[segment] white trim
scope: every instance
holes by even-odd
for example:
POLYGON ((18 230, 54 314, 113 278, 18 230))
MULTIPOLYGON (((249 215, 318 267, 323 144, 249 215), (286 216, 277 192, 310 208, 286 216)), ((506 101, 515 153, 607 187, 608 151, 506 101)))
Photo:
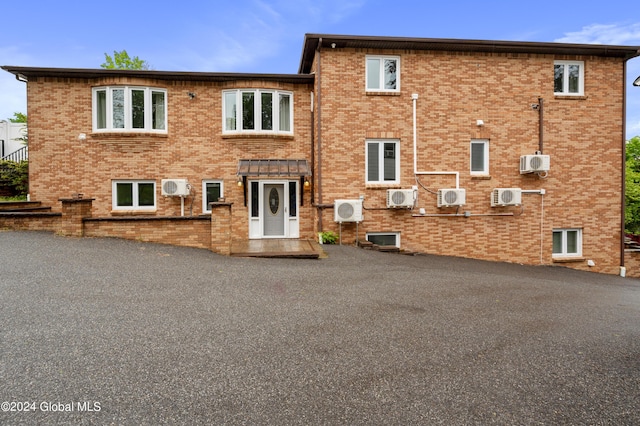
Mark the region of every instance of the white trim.
POLYGON ((372 55, 366 55, 365 60, 365 92, 400 92, 400 56, 372 55), (396 60, 396 77, 395 88, 391 89, 385 88, 385 70, 384 61, 387 60, 396 60), (369 87, 369 78, 370 72, 373 73, 376 71, 369 68, 370 60, 379 60, 377 67, 378 81, 379 87, 369 87))
POLYGON ((400 232, 367 232, 365 235, 365 239, 370 242, 369 237, 370 236, 395 236, 395 246, 399 248, 400 246, 400 232))
POLYGON ((145 180, 123 179, 114 179, 112 182, 112 210, 117 211, 155 211, 157 206, 156 185, 155 180, 145 180), (153 206, 138 206, 138 200, 139 191, 138 186, 139 184, 153 184, 154 200, 153 206), (117 203, 117 184, 126 184, 128 183, 132 184, 132 206, 119 206, 117 203))
POLYGON ((470 175, 489 175, 489 139, 471 139, 470 144, 470 175), (472 169, 473 165, 473 153, 472 146, 475 144, 483 144, 483 170, 475 171, 472 169))
POLYGON ((293 92, 289 91, 266 89, 240 89, 224 90, 222 93, 222 134, 270 134, 294 135, 294 96, 293 92), (242 129, 243 122, 242 99, 243 93, 254 93, 254 129, 242 129), (261 130, 262 118, 262 93, 268 93, 272 95, 272 130, 261 130), (280 130, 280 111, 279 102, 282 95, 288 96, 290 100, 289 107, 289 121, 288 126, 290 130, 280 130), (235 130, 228 130, 226 121, 227 119, 227 107, 226 96, 229 94, 235 94, 236 109, 235 114, 235 130))
POLYGON ((128 86, 102 86, 92 88, 92 127, 94 132, 148 132, 166 134, 168 119, 167 106, 168 102, 166 89, 154 87, 136 86, 128 86), (144 128, 133 128, 131 121, 132 104, 131 106, 132 91, 144 91, 144 128), (113 127, 113 92, 116 90, 124 90, 124 123, 122 128, 113 127), (164 97, 163 110, 164 108, 164 120, 161 129, 153 129, 153 92, 163 93, 164 97), (105 112, 105 128, 98 128, 98 111, 97 92, 105 92, 106 99, 105 112))
POLYGON ((555 66, 560 65, 564 66, 563 75, 563 91, 559 92, 555 92, 555 80, 554 83, 554 95, 559 96, 584 96, 584 85, 585 65, 584 61, 575 61, 555 60, 554 63, 554 81, 555 79, 555 66), (572 66, 570 65, 575 65, 579 66, 579 85, 578 92, 569 92, 568 66, 572 66))
POLYGON ((365 139, 365 184, 375 184, 377 185, 382 184, 395 185, 400 183, 400 143, 399 139, 365 139), (395 180, 384 180, 384 143, 393 143, 395 146, 395 180), (369 143, 376 143, 378 146, 378 169, 379 171, 378 180, 369 180, 369 143))
MULTIPOLYGON (((207 202, 207 184, 219 184, 220 188, 220 197, 224 197, 224 187, 223 180, 209 179, 202 179, 202 209, 203 213, 211 213, 211 209, 209 207, 209 202, 207 202)), ((215 202, 216 200, 212 200, 215 202)))
POLYGON ((562 252, 558 253, 552 253, 552 258, 559 258, 582 257, 582 228, 567 228, 565 229, 553 229, 552 236, 552 245, 553 243, 553 234, 558 233, 562 233, 562 252), (567 233, 573 231, 577 232, 577 242, 576 240, 577 251, 574 253, 567 253, 567 233))

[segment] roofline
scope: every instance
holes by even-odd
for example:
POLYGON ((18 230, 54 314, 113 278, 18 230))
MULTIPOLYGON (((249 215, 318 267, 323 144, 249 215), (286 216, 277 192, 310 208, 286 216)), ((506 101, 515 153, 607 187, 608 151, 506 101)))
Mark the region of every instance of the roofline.
POLYGON ((630 46, 544 42, 506 41, 462 39, 418 38, 340 35, 323 34, 305 34, 303 47, 299 69, 299 74, 309 74, 315 51, 318 47, 325 48, 353 48, 399 50, 436 50, 496 53, 522 53, 568 55, 580 55, 610 57, 629 59, 640 55, 640 46, 630 46))
POLYGON ((299 84, 312 84, 315 76, 308 74, 270 74, 248 73, 222 73, 166 71, 109 69, 62 68, 27 67, 6 65, 0 67, 4 70, 15 75, 18 80, 25 81, 32 77, 49 77, 68 78, 89 79, 109 77, 136 77, 140 78, 173 81, 204 81, 219 82, 244 80, 255 81, 266 81, 299 84))

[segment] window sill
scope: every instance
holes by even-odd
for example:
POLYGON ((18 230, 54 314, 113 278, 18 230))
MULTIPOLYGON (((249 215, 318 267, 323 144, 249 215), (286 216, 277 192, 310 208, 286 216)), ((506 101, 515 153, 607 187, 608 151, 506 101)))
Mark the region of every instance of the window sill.
POLYGON ((400 96, 402 92, 398 91, 367 91, 365 92, 367 96, 400 96))
POLYGON ((555 257, 552 259, 553 263, 575 263, 584 262, 586 259, 583 257, 555 257))
POLYGON ((559 100, 587 100, 589 96, 583 95, 571 95, 559 94, 555 94, 554 97, 559 100))
POLYGON ((250 133, 248 132, 244 133, 241 132, 237 133, 223 133, 222 136, 223 139, 241 139, 245 140, 250 139, 260 139, 287 140, 291 140, 295 139, 294 134, 280 133, 250 133))
POLYGON ((375 189, 373 190, 382 189, 380 190, 389 189, 400 189, 402 188, 401 184, 397 183, 366 183, 365 186, 366 189, 375 189))
POLYGON ((143 144, 152 144, 150 145, 161 143, 168 138, 168 133, 137 132, 98 132, 89 134, 89 142, 92 142, 100 144, 134 144, 138 145, 143 144))
POLYGON ((474 180, 490 180, 492 179, 491 175, 471 175, 471 179, 474 180))
POLYGON ((112 210, 110 215, 117 216, 129 216, 136 215, 134 216, 150 215, 155 216, 156 212, 156 210, 112 210))

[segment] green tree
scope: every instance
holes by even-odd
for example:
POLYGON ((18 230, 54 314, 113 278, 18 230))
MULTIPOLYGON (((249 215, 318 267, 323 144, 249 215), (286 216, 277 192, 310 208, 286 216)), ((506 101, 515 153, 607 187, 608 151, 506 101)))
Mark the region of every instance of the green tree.
POLYGON ((627 141, 626 148, 626 163, 625 198, 625 232, 633 234, 640 234, 640 136, 636 136, 627 141))
POLYGON ((13 123, 27 123, 27 115, 23 113, 19 112, 14 112, 14 116, 13 118, 9 118, 9 121, 13 123))
POLYGON ((138 56, 130 57, 126 50, 120 51, 113 51, 113 57, 105 53, 105 62, 99 66, 105 69, 117 69, 140 70, 149 70, 150 67, 147 61, 141 60, 138 56))

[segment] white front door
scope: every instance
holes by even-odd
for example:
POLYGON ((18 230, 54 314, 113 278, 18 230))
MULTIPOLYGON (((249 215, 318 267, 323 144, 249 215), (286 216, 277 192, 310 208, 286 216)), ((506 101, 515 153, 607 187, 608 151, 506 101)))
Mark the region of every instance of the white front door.
POLYGON ((265 184, 263 194, 263 233, 264 237, 285 237, 285 217, 287 214, 287 203, 284 196, 284 184, 265 184))
POLYGON ((298 214, 299 206, 298 198, 299 181, 252 181, 249 186, 249 237, 253 239, 266 238, 299 238, 299 218, 298 214))

